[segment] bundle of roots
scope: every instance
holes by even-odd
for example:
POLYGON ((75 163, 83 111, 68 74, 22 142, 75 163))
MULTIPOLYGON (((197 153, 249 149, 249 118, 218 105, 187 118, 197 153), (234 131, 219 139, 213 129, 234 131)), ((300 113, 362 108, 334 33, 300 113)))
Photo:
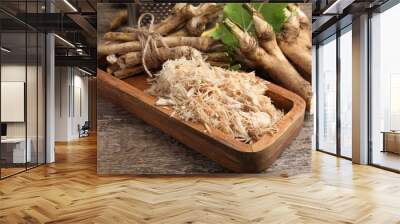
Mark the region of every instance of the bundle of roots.
POLYGON ((203 3, 196 7, 190 4, 180 3, 175 5, 170 15, 166 18, 157 24, 153 24, 154 20, 154 16, 150 14, 142 14, 137 28, 129 27, 120 28, 127 19, 128 15, 125 11, 121 12, 117 16, 111 23, 111 28, 115 30, 121 28, 120 31, 109 32, 104 35, 103 39, 103 43, 98 46, 98 53, 101 57, 105 57, 108 64, 107 71, 119 78, 123 79, 145 71, 150 74, 153 74, 149 71, 160 68, 163 62, 169 59, 177 59, 182 57, 189 58, 192 56, 194 51, 199 51, 209 55, 208 62, 216 66, 225 67, 229 67, 230 56, 224 52, 220 51, 222 45, 212 38, 200 37, 201 34, 206 28, 214 25, 216 19, 221 13, 223 5, 212 3, 203 3), (143 27, 139 26, 144 16, 152 16, 150 25, 143 27))

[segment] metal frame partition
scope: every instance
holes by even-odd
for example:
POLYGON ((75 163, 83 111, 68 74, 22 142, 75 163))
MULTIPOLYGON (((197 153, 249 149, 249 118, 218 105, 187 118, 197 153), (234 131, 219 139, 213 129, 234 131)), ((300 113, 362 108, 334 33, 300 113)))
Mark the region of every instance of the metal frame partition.
POLYGON ((341 61, 340 54, 340 37, 346 32, 342 32, 352 25, 349 21, 345 26, 341 27, 336 23, 336 31, 330 35, 326 36, 322 39, 316 44, 316 77, 315 79, 316 91, 316 149, 317 151, 340 157, 349 160, 353 160, 349 157, 343 156, 341 152, 341 110, 340 105, 341 101, 340 92, 341 70, 340 59, 341 61), (320 67, 319 59, 320 59, 319 51, 320 45, 322 42, 326 41, 333 36, 335 36, 336 46, 336 97, 336 117, 335 121, 336 121, 336 153, 329 152, 321 148, 319 142, 320 131, 319 126, 320 119, 319 118, 320 114, 319 112, 320 100, 321 100, 319 91, 320 79, 319 71, 320 67))
MULTIPOLYGON (((25 164, 24 169, 10 174, 5 177, 2 166, 0 166, 0 180, 7 178, 26 171, 37 167, 46 163, 47 159, 47 155, 46 150, 47 146, 46 135, 47 137, 46 128, 46 116, 47 118, 46 109, 46 97, 47 93, 46 82, 47 73, 46 62, 47 64, 46 56, 47 52, 46 45, 47 47, 46 33, 40 31, 34 28, 13 15, 3 8, 0 8, 0 12, 8 16, 12 19, 21 24, 24 29, 17 32, 4 31, 2 22, 0 25, 0 46, 3 46, 2 39, 3 41, 3 34, 11 33, 17 35, 25 35, 24 45, 25 61, 24 106, 25 152, 25 164), (32 141, 36 141, 36 162, 28 164, 28 155, 27 151, 28 143, 28 111, 27 107, 28 95, 28 66, 31 62, 36 68, 31 74, 33 74, 36 81, 36 86, 32 86, 37 90, 32 94, 36 95, 36 111, 34 111, 36 114, 36 122, 32 121, 35 129, 36 129, 36 135, 32 137, 32 141), (37 38, 32 44, 36 45, 33 50, 36 55, 36 60, 28 63, 28 34, 32 34, 32 37, 37 38), (42 91, 40 96, 39 95, 39 66, 41 66, 42 91), (42 114, 39 114, 39 98, 42 97, 42 114), (42 133, 39 134, 39 121, 42 121, 42 133), (42 135, 42 136, 41 149, 39 149, 39 135, 42 135), (41 150, 43 158, 39 159, 39 150, 41 150), (42 40, 42 48, 39 52, 40 40, 42 40), (39 56, 43 61, 40 65, 39 56)), ((36 4, 36 11, 39 12, 39 4, 44 2, 38 0, 32 1, 26 1, 19 1, 25 5, 25 11, 28 12, 27 3, 36 4)), ((2 53, 0 53, 0 83, 2 80, 2 68, 4 60, 2 53)), ((0 165, 2 165, 1 161, 2 151, 2 146, 0 143, 0 165)), ((1 90, 0 92, 0 103, 1 101, 1 90)), ((26 15, 28 14, 25 13, 25 20, 26 22, 26 15)), ((1 120, 1 114, 0 117, 0 124, 1 120)), ((0 104, 0 110, 2 109, 0 104)))

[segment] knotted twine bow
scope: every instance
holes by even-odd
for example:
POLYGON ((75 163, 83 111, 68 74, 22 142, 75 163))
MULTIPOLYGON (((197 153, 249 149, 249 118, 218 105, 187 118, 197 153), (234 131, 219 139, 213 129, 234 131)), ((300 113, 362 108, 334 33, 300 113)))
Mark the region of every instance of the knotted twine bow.
POLYGON ((142 62, 144 69, 148 75, 152 78, 154 76, 149 69, 146 64, 146 60, 152 65, 160 63, 160 56, 157 44, 158 40, 165 48, 170 48, 163 40, 162 35, 158 33, 153 31, 153 26, 155 19, 154 15, 150 13, 142 13, 138 20, 138 25, 137 29, 132 29, 133 31, 138 33, 138 39, 142 49, 142 62), (151 17, 150 23, 147 29, 141 26, 143 18, 147 15, 151 17), (147 58, 146 55, 150 55, 147 58))

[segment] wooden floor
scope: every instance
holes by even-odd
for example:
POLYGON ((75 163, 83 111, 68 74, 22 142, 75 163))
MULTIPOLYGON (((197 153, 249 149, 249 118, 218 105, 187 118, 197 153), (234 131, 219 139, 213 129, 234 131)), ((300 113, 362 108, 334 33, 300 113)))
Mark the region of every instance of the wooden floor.
POLYGON ((173 223, 374 223, 400 223, 400 175, 371 167, 354 165, 348 161, 320 153, 313 153, 313 172, 288 178, 282 177, 265 177, 253 175, 244 175, 220 177, 148 177, 113 176, 96 176, 96 140, 92 136, 81 141, 57 145, 57 163, 40 167, 4 180, 0 181, 0 223, 173 223))
POLYGON ((1 168, 1 177, 5 177, 10 176, 17 173, 22 172, 26 170, 25 167, 21 168, 17 167, 19 168, 1 168))
POLYGON ((35 164, 31 163, 32 164, 27 163, 27 167, 25 167, 25 164, 18 164, 18 167, 13 167, 1 168, 1 178, 5 178, 12 175, 18 174, 18 173, 26 171, 27 169, 31 169, 37 166, 35 162, 35 164))
POLYGON ((378 165, 391 168, 391 169, 400 170, 400 154, 397 154, 389 152, 382 152, 378 150, 375 150, 373 153, 373 163, 378 165))

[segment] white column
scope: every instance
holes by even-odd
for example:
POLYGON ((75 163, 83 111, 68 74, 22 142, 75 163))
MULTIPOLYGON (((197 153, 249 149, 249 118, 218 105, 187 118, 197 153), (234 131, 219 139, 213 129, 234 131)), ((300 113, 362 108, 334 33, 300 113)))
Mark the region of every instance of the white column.
MULTIPOLYGON (((46 163, 50 163, 55 162, 55 146, 54 142, 55 128, 55 45, 54 34, 50 33, 46 35, 46 163)), ((47 12, 54 12, 54 7, 51 1, 46 1, 47 12)))
POLYGON ((314 116, 313 121, 313 128, 312 145, 312 149, 315 150, 316 150, 316 141, 317 143, 316 134, 316 113, 316 95, 317 91, 316 80, 316 73, 317 75, 316 66, 317 60, 316 54, 317 54, 316 50, 317 50, 315 45, 313 45, 312 48, 312 84, 313 94, 312 107, 311 114, 314 116))
POLYGON ((51 163, 55 161, 55 147, 54 143, 55 125, 55 55, 54 51, 55 46, 54 39, 54 34, 47 34, 46 39, 46 45, 47 49, 46 56, 46 61, 47 65, 46 70, 46 98, 47 107, 46 110, 46 142, 47 147, 46 150, 46 163, 51 163))
POLYGON ((361 15, 360 17, 353 19, 352 30, 353 31, 352 38, 353 53, 352 64, 353 73, 352 88, 353 99, 352 104, 352 157, 353 163, 363 164, 367 164, 368 160, 368 38, 368 15, 361 15))

